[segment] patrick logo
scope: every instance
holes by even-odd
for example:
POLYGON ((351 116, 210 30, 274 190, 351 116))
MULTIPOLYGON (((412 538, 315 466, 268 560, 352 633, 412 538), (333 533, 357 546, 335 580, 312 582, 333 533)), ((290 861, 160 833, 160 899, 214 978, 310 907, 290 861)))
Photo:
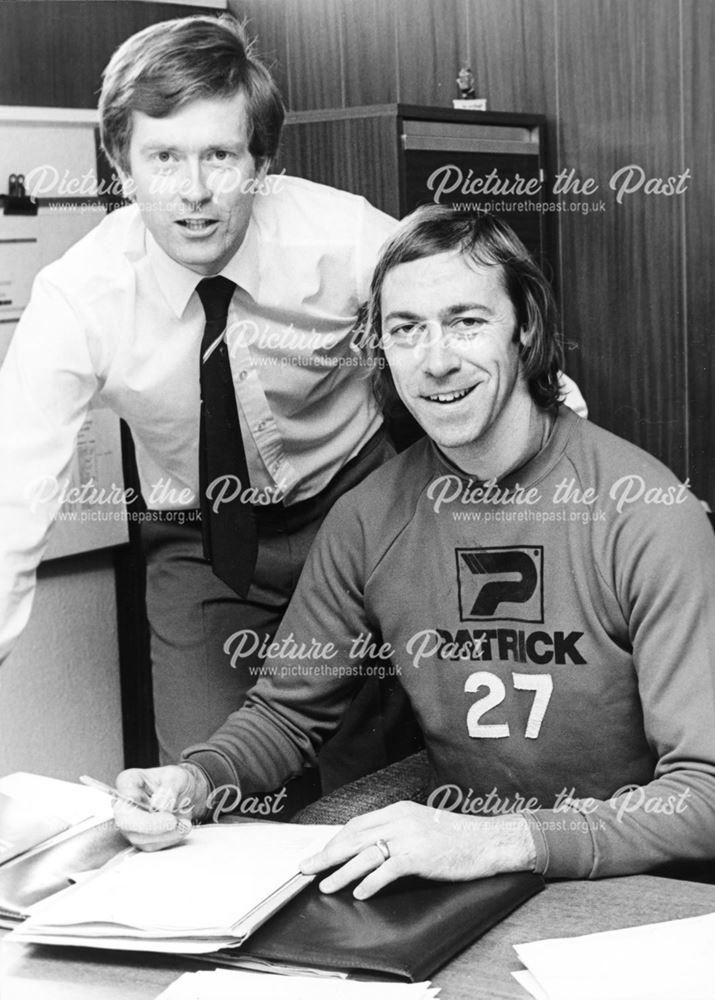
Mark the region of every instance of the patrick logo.
POLYGON ((460 617, 462 621, 506 620, 528 622, 543 622, 543 546, 513 547, 456 549, 460 617))

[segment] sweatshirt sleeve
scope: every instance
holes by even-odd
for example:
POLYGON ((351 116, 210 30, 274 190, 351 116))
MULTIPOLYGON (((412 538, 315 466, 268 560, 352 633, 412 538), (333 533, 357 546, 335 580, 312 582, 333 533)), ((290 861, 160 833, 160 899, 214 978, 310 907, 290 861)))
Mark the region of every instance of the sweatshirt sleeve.
MULTIPOLYGON (((619 788, 608 801, 573 799, 565 810, 537 810, 527 816, 537 848, 537 870, 553 878, 595 878, 642 872, 669 861, 715 859, 715 537, 697 501, 685 491, 682 501, 669 506, 640 504, 637 510, 613 512, 615 522, 609 559, 598 562, 610 565, 610 579, 605 580, 615 594, 628 625, 646 735, 656 760, 653 780, 645 785, 619 788)), ((608 733, 599 737, 608 755, 608 733)), ((675 486, 669 495, 678 497, 675 486)))
MULTIPOLYGON (((183 752, 182 759, 200 765, 215 788, 225 784, 237 784, 244 793, 271 791, 301 772, 306 765, 313 764, 324 741, 335 731, 361 680, 361 661, 352 654, 356 637, 374 634, 372 625, 367 619, 363 602, 364 544, 361 527, 349 497, 339 500, 323 525, 312 548, 293 597, 279 629, 268 650, 261 677, 249 694, 246 701, 206 743, 192 746, 183 752)), ((255 634, 240 636, 237 646, 256 642, 255 634)))

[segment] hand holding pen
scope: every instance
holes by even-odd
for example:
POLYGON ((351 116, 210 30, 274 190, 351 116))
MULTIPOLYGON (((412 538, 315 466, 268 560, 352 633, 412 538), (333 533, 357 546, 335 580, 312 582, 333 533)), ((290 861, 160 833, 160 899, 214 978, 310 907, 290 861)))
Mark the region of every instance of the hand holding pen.
POLYGON ((203 813, 209 789, 198 768, 183 764, 147 769, 132 768, 121 772, 116 781, 114 812, 115 823, 132 844, 144 850, 152 851, 175 845, 183 840, 190 833, 193 818, 200 818, 203 813))

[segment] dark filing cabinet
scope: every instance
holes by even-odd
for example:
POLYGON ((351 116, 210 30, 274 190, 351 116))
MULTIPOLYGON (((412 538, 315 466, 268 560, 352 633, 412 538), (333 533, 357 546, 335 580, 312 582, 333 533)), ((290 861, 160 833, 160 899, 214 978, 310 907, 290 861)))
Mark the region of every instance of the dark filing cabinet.
POLYGON ((420 205, 436 201, 468 211, 474 207, 488 208, 510 224, 543 265, 551 258, 545 215, 535 206, 545 200, 545 120, 544 116, 498 112, 479 112, 394 104, 288 113, 278 168, 288 173, 363 195, 377 207, 398 218, 420 205))

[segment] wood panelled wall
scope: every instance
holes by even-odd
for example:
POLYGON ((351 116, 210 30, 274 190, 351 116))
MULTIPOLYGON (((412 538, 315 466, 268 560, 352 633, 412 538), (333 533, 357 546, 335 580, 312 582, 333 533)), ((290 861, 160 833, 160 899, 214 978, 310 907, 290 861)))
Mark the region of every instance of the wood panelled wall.
POLYGON ((193 13, 216 14, 216 10, 201 7, 200 2, 192 9, 178 3, 134 2, 123 0, 0 0, 0 104, 33 106, 95 108, 101 84, 101 74, 113 51, 130 35, 153 23, 193 13))
POLYGON ((568 194, 564 202, 605 203, 605 210, 585 215, 573 210, 554 216, 559 248, 556 281, 568 345, 567 368, 584 390, 594 420, 657 455, 715 507, 712 318, 715 314, 713 173, 715 146, 712 101, 715 90, 715 4, 710 0, 228 0, 233 13, 247 18, 261 53, 272 63, 291 111, 397 101, 448 107, 456 92, 454 81, 461 62, 470 61, 478 95, 487 97, 490 110, 537 112, 547 114, 550 173, 567 168, 598 183, 599 191, 587 198, 568 194), (669 177, 690 170, 686 193, 674 197, 636 192, 618 201, 608 182, 617 169, 636 163, 648 177, 669 177))
MULTIPOLYGON (((470 61, 480 93, 494 110, 540 112, 549 117, 550 172, 572 167, 581 178, 594 177, 600 189, 588 202, 605 201, 605 211, 586 215, 572 212, 555 215, 559 254, 555 277, 569 349, 567 367, 583 387, 595 420, 658 455, 715 506, 715 439, 711 402, 714 355, 710 328, 715 308, 712 184, 715 138, 711 105, 715 87, 715 4, 710 0, 228 0, 233 13, 248 19, 260 52, 268 57, 292 111, 398 101, 447 107, 456 93, 454 81, 460 62, 470 61), (686 194, 672 197, 636 192, 619 203, 607 184, 615 170, 636 163, 651 177, 677 175, 687 168, 692 174, 686 194)), ((0 103, 90 107, 95 104, 101 70, 113 48, 127 35, 149 23, 189 12, 181 5, 88 0, 4 0, 0 5, 0 103)))

